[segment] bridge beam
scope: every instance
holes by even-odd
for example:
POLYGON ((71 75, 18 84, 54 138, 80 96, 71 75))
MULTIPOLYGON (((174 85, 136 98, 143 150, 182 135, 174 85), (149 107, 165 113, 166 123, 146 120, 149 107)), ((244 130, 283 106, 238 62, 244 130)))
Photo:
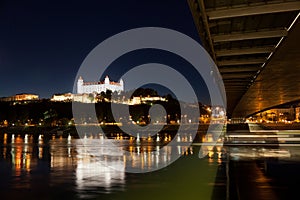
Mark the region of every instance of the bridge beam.
POLYGON ((217 43, 218 42, 241 41, 240 40, 260 39, 271 38, 287 36, 288 32, 286 29, 281 29, 277 30, 261 31, 254 32, 244 33, 234 33, 230 34, 214 35, 212 36, 213 42, 217 43))
POLYGON ((225 85, 229 83, 243 83, 247 84, 248 83, 252 80, 253 77, 249 77, 248 79, 246 78, 232 78, 228 77, 230 78, 223 77, 223 81, 225 85))
POLYGON ((248 73, 231 73, 229 74, 222 74, 223 79, 229 79, 242 78, 246 78, 253 77, 253 75, 248 73))
POLYGON ((265 62, 266 62, 266 58, 257 58, 255 59, 246 59, 230 60, 225 60, 217 62, 217 65, 220 66, 225 66, 242 65, 246 65, 257 64, 261 64, 265 62))
POLYGON ((206 33, 208 41, 214 61, 216 61, 215 50, 214 52, 214 47, 210 31, 210 29, 207 16, 206 14, 206 10, 204 2, 204 0, 198 0, 198 3, 199 5, 202 18, 202 19, 206 33))
POLYGON ((207 15, 209 20, 214 20, 226 18, 240 17, 254 15, 266 14, 284 12, 295 11, 300 10, 300 2, 298 1, 294 1, 296 2, 291 2, 273 3, 261 5, 249 6, 246 5, 242 7, 226 9, 207 11, 207 15))
POLYGON ((267 46, 263 47, 256 47, 252 48, 238 49, 234 49, 220 50, 216 51, 216 56, 219 57, 229 56, 244 55, 254 54, 269 53, 273 52, 276 49, 272 46, 267 46))
POLYGON ((250 67, 241 66, 237 67, 225 67, 219 68, 220 73, 224 73, 237 72, 255 72, 261 67, 257 66, 253 67, 254 66, 250 67))

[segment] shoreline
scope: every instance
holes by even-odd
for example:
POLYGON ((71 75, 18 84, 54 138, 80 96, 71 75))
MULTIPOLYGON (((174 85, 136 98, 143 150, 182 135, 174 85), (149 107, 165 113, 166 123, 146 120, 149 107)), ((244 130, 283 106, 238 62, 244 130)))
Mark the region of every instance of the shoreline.
MULTIPOLYGON (((80 138, 78 134, 77 129, 79 128, 81 132, 84 132, 90 135, 98 135, 102 132, 100 129, 98 133, 94 133, 95 125, 83 125, 78 127, 72 126, 44 127, 46 126, 26 126, 4 127, 0 127, 0 135, 2 138, 4 134, 10 135, 15 134, 19 135, 24 138, 26 134, 33 135, 34 138, 39 136, 41 133, 45 138, 60 137, 67 138, 69 135, 74 138, 80 138)), ((124 138, 130 138, 130 135, 125 133, 116 125, 103 125, 105 126, 100 126, 105 135, 109 138, 113 138, 118 136, 122 136, 124 138)), ((161 138, 166 135, 176 136, 179 126, 180 125, 166 125, 158 132, 161 138)), ((195 138, 197 140, 201 139, 206 133, 208 128, 209 124, 200 124, 198 127, 197 134, 195 138)), ((148 129, 141 133, 141 137, 146 137, 150 134, 153 138, 157 136, 157 131, 148 129)), ((189 134, 188 132, 185 134, 189 134)))

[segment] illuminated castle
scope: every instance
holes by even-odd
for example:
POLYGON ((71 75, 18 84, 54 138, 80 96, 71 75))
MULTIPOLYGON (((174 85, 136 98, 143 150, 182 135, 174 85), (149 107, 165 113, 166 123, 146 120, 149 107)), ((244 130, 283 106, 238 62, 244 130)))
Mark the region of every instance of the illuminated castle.
POLYGON ((119 93, 122 91, 124 91, 124 83, 122 79, 118 82, 116 82, 110 81, 109 77, 107 76, 106 76, 103 82, 84 82, 83 78, 81 77, 79 77, 77 84, 77 93, 80 94, 84 94, 97 93, 106 92, 107 90, 111 90, 112 92, 116 92, 115 91, 119 93))

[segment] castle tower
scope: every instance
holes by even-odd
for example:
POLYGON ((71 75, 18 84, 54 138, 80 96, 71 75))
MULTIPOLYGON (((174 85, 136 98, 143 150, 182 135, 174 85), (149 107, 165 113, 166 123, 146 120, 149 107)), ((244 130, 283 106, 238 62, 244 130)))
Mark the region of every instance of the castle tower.
POLYGON ((84 93, 83 90, 83 84, 84 82, 82 77, 80 76, 77 83, 77 93, 80 94, 84 93))
POLYGON ((108 76, 106 76, 104 80, 104 84, 107 85, 111 84, 110 83, 110 80, 108 76))
POLYGON ((120 90, 123 91, 124 91, 124 83, 123 79, 119 79, 121 80, 119 82, 121 87, 120 90))

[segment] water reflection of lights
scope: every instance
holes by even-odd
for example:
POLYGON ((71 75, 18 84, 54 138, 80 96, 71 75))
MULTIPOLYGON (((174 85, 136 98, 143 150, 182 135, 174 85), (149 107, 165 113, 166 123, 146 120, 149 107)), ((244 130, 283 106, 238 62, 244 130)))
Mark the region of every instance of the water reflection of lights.
POLYGON ((7 144, 7 133, 5 133, 3 139, 3 143, 4 145, 7 144))
POLYGON ((259 148, 255 148, 249 149, 251 148, 232 148, 230 151, 230 155, 231 159, 237 160, 244 159, 251 159, 270 158, 290 158, 291 156, 291 154, 289 150, 285 149, 273 149, 259 148))
MULTIPOLYGON (((63 139, 58 139, 60 140, 52 140, 50 143, 50 150, 51 162, 50 164, 52 169, 74 168, 72 167, 76 166, 76 159, 73 158, 76 157, 75 151, 73 149, 77 148, 76 147, 69 144, 68 145, 68 141, 63 139)), ((42 156, 44 152, 40 152, 42 156)))
POLYGON ((77 148, 78 155, 77 156, 78 159, 86 158, 86 156, 94 157, 95 161, 98 160, 100 164, 105 165, 117 171, 140 172, 155 169, 159 169, 163 166, 167 166, 171 161, 172 156, 177 155, 192 154, 194 151, 187 146, 174 145, 166 146, 161 146, 153 141, 151 142, 147 141, 143 141, 146 143, 138 142, 133 142, 129 140, 116 140, 104 139, 99 142, 99 140, 91 139, 83 139, 82 142, 80 152, 77 148), (124 164, 119 163, 119 165, 107 163, 110 159, 116 160, 114 159, 117 158, 124 164))
MULTIPOLYGON (((203 145, 200 152, 198 153, 203 154, 199 156, 202 157, 207 157, 209 160, 209 162, 213 162, 213 159, 216 158, 217 158, 219 163, 220 161, 221 163, 222 159, 226 158, 227 154, 226 148, 223 147, 223 145, 211 146, 213 145, 203 145)), ((203 143, 206 144, 210 144, 208 143, 203 143)))
MULTIPOLYGON (((25 177, 24 174, 29 177, 35 175, 37 169, 44 168, 51 178, 51 184, 55 184, 60 183, 65 184, 69 178, 75 181, 76 191, 83 196, 89 193, 89 191, 98 191, 101 187, 100 192, 110 192, 114 190, 122 190, 127 181, 126 172, 128 167, 136 169, 145 168, 157 168, 163 164, 169 164, 172 155, 186 155, 197 154, 193 157, 197 157, 199 146, 183 146, 184 143, 175 146, 171 146, 163 150, 163 145, 155 141, 147 142, 142 140, 139 145, 135 142, 127 140, 118 141, 114 141, 115 147, 111 147, 107 139, 100 139, 103 141, 102 145, 96 145, 99 139, 88 139, 82 140, 72 139, 53 139, 49 143, 44 140, 42 144, 37 144, 41 141, 31 139, 33 138, 29 133, 27 137, 28 142, 25 145, 25 137, 15 134, 14 144, 3 145, 1 154, 5 160, 12 162, 13 175, 25 177), (122 150, 126 150, 129 154, 123 154, 122 150)), ((233 147, 218 145, 214 146, 208 143, 202 144, 203 150, 201 153, 205 154, 207 162, 211 165, 215 165, 225 161, 229 158, 233 159, 254 159, 279 158, 296 159, 300 160, 300 147, 289 147, 231 146, 233 147)), ((3 144, 6 137, 9 144, 11 136, 8 134, 3 136, 3 144)))
POLYGON ((148 169, 152 169, 154 168, 159 169, 160 166, 167 165, 171 162, 172 154, 173 153, 178 155, 182 155, 184 154, 188 151, 188 147, 184 146, 169 146, 161 147, 157 145, 158 146, 152 146, 150 145, 146 147, 137 146, 135 147, 129 147, 129 151, 133 152, 137 152, 137 154, 125 154, 126 164, 126 169, 130 169, 131 171, 135 170, 140 171, 144 171, 148 169))
POLYGON ((28 134, 25 134, 24 143, 27 144, 28 142, 28 134))
POLYGON ((83 190, 87 188, 96 187, 103 187, 108 190, 111 186, 115 184, 119 184, 123 185, 125 182, 125 159, 118 149, 108 146, 102 146, 96 145, 95 140, 89 139, 85 139, 83 145, 80 140, 76 141, 77 160, 76 177, 76 183, 79 190, 83 190))
POLYGON ((32 145, 27 145, 28 141, 30 141, 26 135, 24 139, 19 135, 12 141, 13 146, 12 144, 11 148, 11 152, 13 168, 14 169, 17 176, 20 175, 22 170, 30 171, 31 167, 31 159, 32 155, 31 152, 33 151, 32 147, 33 149, 32 145))
POLYGON ((218 162, 222 162, 222 160, 226 158, 229 154, 229 158, 233 160, 261 159, 272 158, 290 159, 292 154, 295 156, 296 154, 297 153, 293 152, 291 153, 289 149, 277 148, 265 148, 261 147, 257 148, 250 148, 246 146, 236 147, 213 146, 205 145, 206 146, 202 146, 202 151, 199 153, 202 153, 202 157, 207 157, 209 162, 213 162, 213 159, 218 159, 218 162))

